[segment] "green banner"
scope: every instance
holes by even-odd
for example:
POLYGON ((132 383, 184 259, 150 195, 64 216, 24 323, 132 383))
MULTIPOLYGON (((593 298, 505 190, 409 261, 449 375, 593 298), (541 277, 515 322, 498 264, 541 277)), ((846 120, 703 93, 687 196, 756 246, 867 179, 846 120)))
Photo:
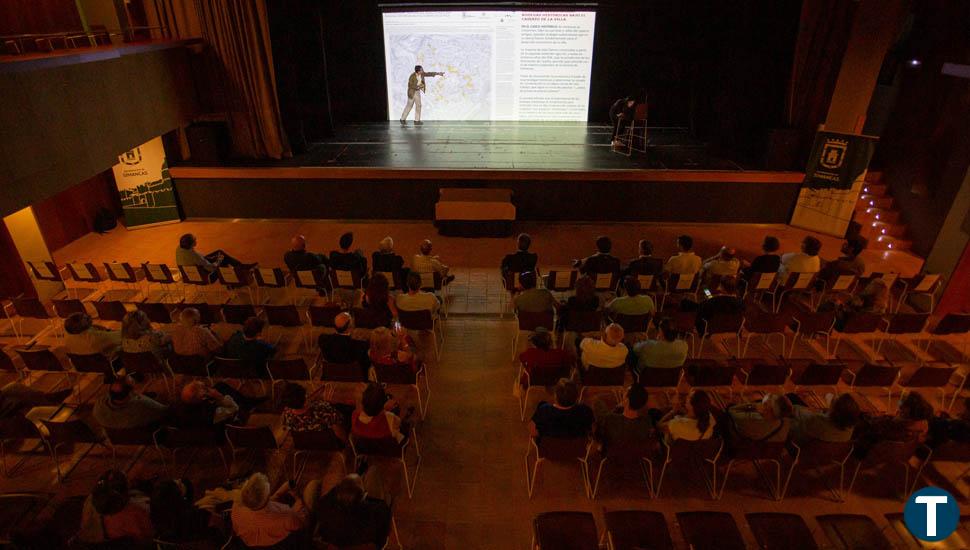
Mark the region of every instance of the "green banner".
POLYGON ((847 190, 852 188, 854 182, 867 168, 875 148, 876 138, 868 136, 823 131, 819 131, 816 135, 811 155, 808 162, 803 186, 812 189, 836 189, 847 190))
POLYGON ((119 163, 113 167, 114 176, 119 192, 124 213, 126 228, 133 228, 181 221, 161 139, 157 137, 119 156, 119 163))

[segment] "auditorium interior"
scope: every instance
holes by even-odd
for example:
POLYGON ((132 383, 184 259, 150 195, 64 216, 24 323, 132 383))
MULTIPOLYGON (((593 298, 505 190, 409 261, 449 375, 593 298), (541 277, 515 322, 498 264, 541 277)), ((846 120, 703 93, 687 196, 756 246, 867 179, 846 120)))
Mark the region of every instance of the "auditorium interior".
POLYGON ((970 372, 970 3, 963 0, 633 0, 494 2, 360 0, 5 0, 0 8, 0 544, 10 548, 231 548, 591 550, 780 548, 969 548, 970 536, 970 372), (931 515, 921 495, 942 499, 931 515))

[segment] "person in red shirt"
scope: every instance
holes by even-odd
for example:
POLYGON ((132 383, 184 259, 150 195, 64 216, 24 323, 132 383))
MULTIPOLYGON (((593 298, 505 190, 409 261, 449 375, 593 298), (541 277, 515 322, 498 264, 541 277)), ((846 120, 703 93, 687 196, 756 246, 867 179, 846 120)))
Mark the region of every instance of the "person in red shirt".
MULTIPOLYGON (((365 439, 383 439, 392 437, 401 443, 404 439, 409 430, 406 423, 407 418, 403 419, 397 416, 392 410, 398 408, 397 402, 388 395, 382 386, 374 381, 366 386, 361 399, 360 406, 352 415, 352 425, 351 432, 354 437, 365 439)), ((406 417, 414 410, 412 406, 406 417)))
MULTIPOLYGON (((550 373, 548 374, 560 373, 560 377, 564 369, 568 371, 575 365, 575 358, 566 350, 552 347, 552 335, 545 327, 538 327, 528 339, 532 346, 520 354, 519 359, 526 373, 531 377, 537 374, 550 373)), ((520 382, 525 386, 525 375, 520 382)))

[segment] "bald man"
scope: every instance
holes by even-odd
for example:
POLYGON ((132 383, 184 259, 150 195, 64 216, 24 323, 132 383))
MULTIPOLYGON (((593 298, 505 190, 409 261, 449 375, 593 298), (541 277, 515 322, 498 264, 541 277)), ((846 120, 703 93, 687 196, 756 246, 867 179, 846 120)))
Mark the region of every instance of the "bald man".
POLYGON ((322 254, 312 253, 307 251, 307 240, 305 236, 301 235, 296 235, 291 238, 290 246, 290 250, 285 253, 283 258, 285 263, 291 272, 311 270, 321 270, 326 271, 329 262, 326 256, 322 254))
POLYGON ((352 338, 354 324, 352 316, 346 312, 342 312, 334 318, 335 334, 321 334, 318 339, 318 343, 323 360, 329 363, 337 363, 341 364, 356 363, 360 364, 364 373, 369 366, 370 361, 368 356, 369 342, 352 338))
POLYGON ((600 339, 588 338, 583 339, 579 346, 581 363, 584 368, 591 366, 606 368, 622 367, 626 362, 629 350, 623 341, 625 336, 624 329, 615 322, 606 327, 600 339))

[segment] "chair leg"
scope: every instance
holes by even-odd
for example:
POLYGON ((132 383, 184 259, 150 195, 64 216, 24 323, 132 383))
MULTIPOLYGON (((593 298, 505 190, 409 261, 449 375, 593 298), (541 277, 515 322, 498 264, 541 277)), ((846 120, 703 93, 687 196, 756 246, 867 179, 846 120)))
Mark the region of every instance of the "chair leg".
POLYGON ((603 470, 607 459, 605 458, 600 461, 598 469, 596 478, 593 487, 591 499, 595 500, 597 494, 600 481, 603 470))

